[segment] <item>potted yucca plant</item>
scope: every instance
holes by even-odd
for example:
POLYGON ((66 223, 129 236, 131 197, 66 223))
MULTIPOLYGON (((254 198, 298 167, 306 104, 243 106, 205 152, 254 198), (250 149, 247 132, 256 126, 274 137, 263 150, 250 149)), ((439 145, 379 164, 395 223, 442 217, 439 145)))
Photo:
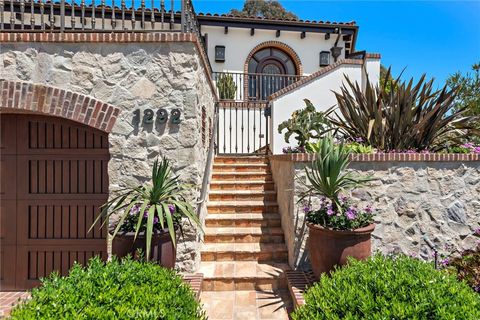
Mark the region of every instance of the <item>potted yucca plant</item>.
POLYGON ((301 202, 307 198, 320 197, 320 202, 314 209, 309 202, 305 210, 309 234, 308 247, 310 260, 314 274, 319 278, 322 273, 331 271, 337 265, 344 265, 347 261, 347 257, 352 257, 358 259, 364 259, 371 255, 371 234, 375 227, 373 220, 373 210, 371 206, 360 208, 352 202, 350 198, 346 196, 346 192, 369 181, 374 180, 370 177, 358 177, 346 170, 350 162, 349 155, 345 150, 343 143, 335 144, 333 137, 329 136, 318 141, 315 156, 310 168, 305 169, 308 182, 307 190, 301 198, 301 202))
POLYGON ((94 223, 99 223, 103 219, 103 223, 107 223, 109 216, 118 215, 118 220, 112 234, 112 253, 119 257, 123 257, 129 254, 135 256, 138 250, 143 251, 146 259, 155 261, 165 267, 174 268, 176 256, 176 231, 181 229, 181 218, 187 218, 201 229, 200 222, 192 207, 185 199, 183 195, 188 186, 179 182, 179 177, 173 174, 168 160, 164 158, 160 161, 156 159, 153 165, 151 181, 142 185, 121 190, 117 196, 103 205, 100 213, 94 223))

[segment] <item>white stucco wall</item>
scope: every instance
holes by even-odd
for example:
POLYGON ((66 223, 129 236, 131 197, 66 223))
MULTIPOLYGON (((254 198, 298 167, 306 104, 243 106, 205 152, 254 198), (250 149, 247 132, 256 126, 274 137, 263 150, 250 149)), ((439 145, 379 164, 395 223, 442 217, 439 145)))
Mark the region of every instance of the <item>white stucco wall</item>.
POLYGON ((280 123, 290 118, 292 113, 297 110, 305 107, 303 99, 309 99, 318 111, 324 111, 331 107, 336 105, 337 102, 333 91, 339 92, 343 81, 347 75, 352 81, 360 83, 363 89, 366 81, 366 74, 368 73, 370 81, 374 83, 378 83, 380 68, 380 59, 368 59, 364 65, 360 59, 358 64, 344 64, 320 76, 314 80, 281 96, 276 99, 271 101, 272 112, 272 116, 271 120, 272 124, 270 134, 272 145, 271 149, 274 154, 281 154, 284 147, 290 146, 295 147, 296 141, 293 136, 290 139, 290 143, 285 143, 284 136, 285 131, 281 134, 278 133, 278 127, 280 123))
MULTIPOLYGON (((229 27, 227 35, 224 32, 224 27, 202 25, 202 35, 208 34, 208 54, 212 67, 213 71, 218 72, 226 71, 233 72, 244 72, 244 65, 248 55, 252 51, 255 46, 267 41, 278 41, 288 45, 296 52, 300 59, 303 66, 304 75, 308 75, 320 69, 319 62, 319 53, 322 51, 330 51, 330 48, 334 45, 337 35, 333 33, 329 40, 325 40, 325 34, 307 32, 305 38, 301 40, 300 32, 285 31, 281 31, 280 37, 276 38, 276 30, 268 30, 256 29, 253 36, 250 35, 250 29, 246 28, 237 28, 229 27), (225 62, 215 62, 215 45, 225 46, 225 62)), ((344 48, 345 43, 341 36, 337 45, 344 48)), ((345 49, 343 49, 339 59, 343 58, 345 54, 345 49)), ((331 56, 330 63, 334 62, 331 56)))

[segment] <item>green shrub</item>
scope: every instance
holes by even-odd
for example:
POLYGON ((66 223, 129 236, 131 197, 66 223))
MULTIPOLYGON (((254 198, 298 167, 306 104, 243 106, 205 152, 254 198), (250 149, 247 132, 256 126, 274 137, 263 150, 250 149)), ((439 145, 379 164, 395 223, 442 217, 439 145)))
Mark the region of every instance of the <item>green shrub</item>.
POLYGON ((231 100, 235 99, 235 95, 236 93, 237 87, 234 81, 233 76, 232 74, 220 74, 217 80, 217 86, 219 94, 219 98, 222 99, 226 99, 231 100))
POLYGON ((430 319, 434 320, 449 319, 476 320, 480 319, 480 296, 468 287, 465 283, 457 281, 455 277, 444 271, 435 270, 432 264, 404 256, 388 257, 377 254, 365 261, 350 261, 348 266, 338 269, 329 276, 323 276, 319 282, 308 290, 305 296, 306 304, 298 309, 293 315, 293 320, 338 319, 430 319))
POLYGON ((121 261, 115 260, 104 264, 98 257, 90 260, 89 265, 84 268, 77 264, 72 267, 68 276, 64 277, 54 274, 42 280, 42 286, 32 291, 32 299, 27 302, 16 307, 12 312, 12 319, 168 319, 177 320, 206 319, 190 287, 173 271, 148 262, 142 262, 125 259, 121 261))

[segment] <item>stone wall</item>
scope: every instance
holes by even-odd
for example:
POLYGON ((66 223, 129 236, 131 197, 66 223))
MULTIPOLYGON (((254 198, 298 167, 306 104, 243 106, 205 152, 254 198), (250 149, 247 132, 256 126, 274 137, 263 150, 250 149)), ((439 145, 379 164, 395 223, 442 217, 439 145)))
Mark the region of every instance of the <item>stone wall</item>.
MULTIPOLYGON (((428 246, 427 241, 432 242, 440 253, 447 253, 451 251, 445 247, 449 246, 456 250, 462 250, 475 247, 479 239, 473 235, 474 230, 480 227, 480 157, 473 161, 391 161, 387 162, 371 161, 352 161, 350 169, 360 174, 373 176, 378 179, 350 194, 362 206, 370 203, 378 210, 375 218, 376 228, 373 234, 373 250, 378 250, 384 253, 401 253, 418 256, 424 259, 432 259, 433 250, 428 246)), ((300 194, 306 190, 305 167, 309 165, 309 161, 295 161, 284 156, 272 156, 271 161, 273 176, 277 189, 282 223, 289 252, 289 264, 295 268, 309 268, 308 253, 305 249, 308 234, 300 194)), ((314 206, 317 199, 313 199, 314 206)))
MULTIPOLYGON (((209 119, 213 118, 215 98, 202 58, 194 42, 169 42, 84 43, 49 43, 41 42, 19 43, 0 43, 0 79, 19 80, 66 89, 82 94, 88 95, 119 108, 121 112, 109 137, 111 158, 109 166, 110 191, 144 182, 150 178, 152 162, 159 156, 165 156, 172 161, 174 171, 179 175, 181 180, 192 185, 188 198, 196 207, 204 173, 209 143, 202 143, 202 130, 208 130, 209 119), (172 109, 177 108, 182 112, 181 124, 147 124, 139 123, 134 120, 134 111, 139 109, 143 119, 143 111, 148 108, 156 112, 160 108, 165 108, 170 113, 172 109), (204 111, 204 121, 202 121, 202 107, 204 111)), ((180 240, 177 252, 177 267, 183 271, 195 271, 199 262, 199 235, 192 227, 186 227, 185 238, 180 240)))

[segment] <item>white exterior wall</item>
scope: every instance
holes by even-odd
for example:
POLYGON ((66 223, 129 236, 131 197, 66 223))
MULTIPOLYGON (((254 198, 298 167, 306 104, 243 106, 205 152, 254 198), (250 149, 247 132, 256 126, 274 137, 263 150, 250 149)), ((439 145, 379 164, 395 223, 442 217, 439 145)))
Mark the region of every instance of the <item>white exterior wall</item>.
MULTIPOLYGON (((325 40, 325 34, 321 33, 311 33, 307 32, 305 38, 301 40, 300 32, 285 31, 281 31, 280 37, 276 38, 276 30, 269 30, 255 29, 255 34, 251 37, 249 28, 237 28, 229 27, 227 35, 224 32, 224 27, 202 25, 202 35, 208 34, 208 55, 214 72, 244 72, 244 66, 249 53, 258 45, 267 41, 279 41, 291 47, 297 54, 303 66, 303 74, 308 75, 319 70, 319 55, 321 51, 329 51, 334 45, 337 35, 333 33, 329 40, 325 40), (225 62, 215 62, 215 45, 225 46, 225 62)), ((345 47, 345 43, 341 36, 337 46, 345 47)), ((345 52, 344 48, 339 59, 344 58, 345 52)), ((331 56, 330 63, 334 62, 331 56)))
POLYGON ((380 68, 380 59, 368 59, 364 65, 360 60, 358 65, 348 64, 342 65, 310 82, 283 95, 271 101, 272 113, 272 124, 270 134, 272 145, 271 149, 274 154, 281 154, 283 148, 288 146, 295 147, 296 141, 293 136, 290 139, 290 143, 286 143, 284 139, 285 129, 282 134, 278 134, 278 125, 284 121, 289 119, 294 111, 305 107, 303 99, 309 99, 318 111, 324 111, 331 107, 336 105, 337 102, 333 91, 339 92, 346 75, 354 82, 359 82, 363 89, 366 81, 366 74, 368 73, 371 82, 378 83, 380 68))

